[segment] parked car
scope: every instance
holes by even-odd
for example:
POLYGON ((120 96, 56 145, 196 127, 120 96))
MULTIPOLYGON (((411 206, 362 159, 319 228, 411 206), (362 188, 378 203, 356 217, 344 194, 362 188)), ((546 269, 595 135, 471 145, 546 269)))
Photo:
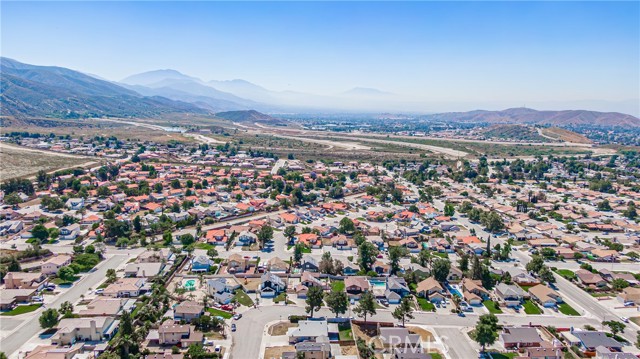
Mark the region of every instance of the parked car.
POLYGON ((234 322, 231 326, 232 333, 233 332, 237 331, 236 330, 236 325, 234 322))
POLYGON ((625 317, 624 317, 619 318, 625 323, 629 323, 629 318, 625 317))
POLYGON ((465 316, 464 312, 459 312, 458 315, 460 317, 465 317, 465 316))
POLYGON ((215 352, 221 352, 221 345, 216 345, 214 351, 215 352))
POLYGON ((238 319, 242 318, 242 314, 238 314, 240 313, 236 314, 233 316, 234 321, 235 320, 239 320, 238 319))
POLYGON ((102 294, 104 291, 104 289, 100 288, 102 289, 99 289, 95 290, 95 294, 102 294))

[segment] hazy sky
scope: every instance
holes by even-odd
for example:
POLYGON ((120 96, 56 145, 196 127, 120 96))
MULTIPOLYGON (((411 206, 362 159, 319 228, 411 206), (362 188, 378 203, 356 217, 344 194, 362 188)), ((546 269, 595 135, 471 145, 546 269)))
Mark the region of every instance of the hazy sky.
POLYGON ((207 80, 241 78, 274 90, 291 90, 325 94, 338 93, 358 85, 435 101, 526 101, 627 100, 640 98, 640 6, 639 2, 374 2, 280 2, 276 3, 228 2, 1 2, 1 54, 26 63, 63 66, 115 80, 144 71, 169 68, 207 80))

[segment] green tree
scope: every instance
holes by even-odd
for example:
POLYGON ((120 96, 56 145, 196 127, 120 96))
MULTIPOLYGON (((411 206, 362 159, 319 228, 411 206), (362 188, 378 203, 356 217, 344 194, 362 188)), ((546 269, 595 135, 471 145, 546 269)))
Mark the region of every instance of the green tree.
POLYGON ((274 232, 272 227, 268 225, 263 225, 257 234, 258 241, 261 243, 261 248, 264 248, 265 244, 273 238, 273 232, 274 232))
POLYGON ((346 217, 343 217, 339 223, 339 232, 345 234, 351 234, 355 232, 355 226, 353 222, 350 218, 346 217))
POLYGON ((302 243, 296 243, 294 247, 294 262, 296 263, 300 263, 301 259, 302 259, 305 247, 306 246, 302 243))
POLYGON ((180 241, 183 246, 187 246, 192 244, 195 243, 195 239, 193 235, 189 233, 187 233, 185 234, 180 236, 180 241))
POLYGON ((531 260, 525 267, 527 271, 534 273, 539 273, 542 268, 543 266, 544 268, 544 260, 542 256, 538 255, 533 255, 531 260))
POLYGON ((59 316, 59 312, 55 309, 52 308, 45 310, 41 315, 39 319, 40 326, 44 329, 46 329, 54 327, 58 322, 59 316))
POLYGON ((72 268, 68 266, 64 266, 64 267, 59 268, 57 275, 59 278, 65 281, 72 281, 75 277, 75 272, 72 268))
POLYGON ((33 228, 31 232, 32 236, 37 239, 43 242, 48 239, 49 235, 49 232, 45 226, 41 224, 36 224, 33 228))
POLYGON ((463 253, 460 257, 458 264, 460 269, 463 273, 468 271, 469 267, 469 255, 465 253, 463 253))
POLYGON ((638 217, 635 204, 633 201, 629 201, 628 204, 627 208, 623 213, 623 215, 629 219, 634 220, 638 217))
POLYGON ((546 283, 555 283, 556 279, 552 272, 547 266, 543 266, 541 270, 540 270, 538 274, 541 280, 542 281, 546 283))
POLYGON ((117 279, 117 275, 115 269, 111 268, 107 270, 106 275, 106 279, 107 283, 114 283, 117 279))
POLYGON ((498 213, 494 212, 487 212, 485 216, 482 218, 482 222, 485 227, 492 233, 494 233, 504 228, 504 223, 502 218, 498 213))
POLYGON ((348 307, 348 297, 345 291, 341 291, 331 290, 327 295, 325 300, 328 307, 337 317, 341 314, 347 313, 348 307))
POLYGON ((367 291, 367 292, 363 293, 357 305, 353 310, 355 314, 363 318, 366 324, 367 317, 377 314, 376 305, 375 298, 371 292, 367 291))
POLYGON ((400 269, 400 260, 405 253, 405 252, 402 247, 398 246, 392 246, 391 248, 390 246, 388 253, 390 264, 390 273, 393 275, 397 274, 397 273, 400 269))
POLYGON ((629 282, 621 278, 616 278, 611 282, 613 290, 619 291, 629 286, 629 282))
POLYGON ((481 316, 480 317, 478 322, 476 325, 473 339, 478 343, 482 345, 482 352, 484 352, 486 348, 486 345, 490 345, 494 343, 498 336, 497 331, 497 326, 498 320, 496 316, 492 314, 486 314, 481 316))
POLYGON ((64 316, 67 316, 73 313, 73 308, 74 310, 72 303, 68 301, 64 301, 66 302, 61 303, 60 309, 60 313, 64 316))
POLYGON ((612 334, 616 335, 619 333, 624 333, 626 326, 624 323, 617 321, 610 320, 612 321, 603 321, 602 324, 606 325, 609 327, 612 334))
POLYGON ((142 225, 140 216, 138 215, 134 218, 133 223, 133 227, 135 231, 139 233, 142 229, 142 225))
POLYGON ((374 263, 376 256, 378 252, 377 248, 370 242, 364 242, 358 247, 358 251, 359 263, 361 269, 366 272, 370 270, 373 263, 374 263))
POLYGON ((11 256, 9 263, 7 267, 7 271, 12 272, 17 272, 21 271, 21 266, 17 259, 13 256, 11 256))
POLYGON ((396 319, 401 321, 403 328, 406 320, 415 318, 412 313, 413 309, 409 296, 407 296, 402 299, 400 303, 392 313, 392 316, 396 319))
POLYGON ((442 282, 446 281, 450 271, 451 265, 449 260, 442 258, 435 260, 432 266, 432 273, 434 277, 437 281, 442 282))
POLYGON ((283 232, 285 236, 285 237, 289 239, 289 241, 292 241, 296 233, 296 227, 294 226, 287 226, 284 230, 283 232))
POLYGON ((319 310, 323 303, 323 291, 321 287, 317 286, 311 286, 307 292, 307 296, 305 301, 306 305, 305 311, 310 314, 312 319, 314 315, 314 312, 319 310))
POLYGON ((446 203, 444 209, 444 215, 448 217, 453 217, 455 213, 455 207, 450 203, 446 203))
POLYGON ((166 246, 170 245, 173 241, 173 237, 171 231, 168 230, 163 233, 163 242, 165 246, 166 246))

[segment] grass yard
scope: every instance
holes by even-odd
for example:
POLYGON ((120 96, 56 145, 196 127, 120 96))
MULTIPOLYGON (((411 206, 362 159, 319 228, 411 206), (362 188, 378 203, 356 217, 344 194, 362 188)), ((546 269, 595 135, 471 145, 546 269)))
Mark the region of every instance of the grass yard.
POLYGON ((208 243, 203 242, 199 242, 194 245, 194 247, 197 249, 207 250, 216 248, 217 247, 213 245, 208 243))
POLYGON ((503 313, 503 312, 499 307, 497 303, 491 300, 485 300, 483 303, 485 307, 489 310, 490 313, 495 314, 499 314, 503 313))
POLYGON ((61 278, 55 278, 51 280, 52 283, 58 285, 63 285, 63 286, 67 285, 71 285, 81 277, 79 276, 74 276, 71 281, 64 280, 61 278))
POLYGON ((542 312, 538 306, 530 300, 526 300, 523 305, 525 313, 527 314, 536 315, 543 313, 542 312))
POLYGON ((418 304, 419 302, 420 308, 424 311, 431 311, 431 312, 435 311, 435 305, 424 298, 417 298, 418 304))
POLYGON ((491 352, 487 354, 490 354, 491 358, 496 359, 512 359, 518 356, 518 353, 516 352, 499 353, 495 352, 491 352))
POLYGON ((15 307, 12 311, 2 312, 0 315, 3 316, 14 316, 27 313, 32 312, 36 310, 41 307, 41 304, 35 304, 31 305, 22 305, 15 307))
POLYGON ((254 305, 254 303, 252 299, 242 290, 237 290, 235 293, 234 298, 239 304, 250 307, 254 305))
POLYGON ((566 269, 557 269, 556 272, 557 273, 566 279, 570 280, 574 280, 576 277, 575 273, 573 271, 566 269))
POLYGON ((233 315, 230 313, 225 311, 219 310, 215 308, 208 308, 207 311, 211 313, 212 316, 219 316, 225 319, 230 319, 233 315))
POLYGON ((568 304, 567 303, 563 303, 557 306, 560 312, 566 315, 571 316, 580 316, 580 314, 573 308, 568 304))
MULTIPOLYGON (((285 300, 285 293, 280 293, 279 295, 273 298, 274 303, 279 303, 285 300)), ((296 304, 290 300, 287 299, 287 303, 290 304, 296 304)))
POLYGON ((331 282, 331 287, 333 291, 344 291, 345 289, 345 285, 344 281, 340 281, 336 280, 331 282))
POLYGON ((430 354, 432 359, 443 359, 443 358, 442 354, 441 354, 437 352, 432 352, 428 353, 430 354))
POLYGON ((352 340, 354 339, 352 330, 351 325, 345 324, 339 324, 338 329, 339 327, 339 339, 342 340, 352 340))

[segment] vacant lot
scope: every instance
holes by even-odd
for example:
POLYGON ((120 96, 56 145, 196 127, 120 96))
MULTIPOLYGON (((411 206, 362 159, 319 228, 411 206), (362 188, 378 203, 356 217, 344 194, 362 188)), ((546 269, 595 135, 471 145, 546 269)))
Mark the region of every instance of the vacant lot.
POLYGON ((84 164, 90 162, 98 162, 88 157, 79 156, 43 151, 22 147, 15 146, 4 143, 0 143, 0 182, 12 178, 23 177, 36 174, 40 170, 51 171, 64 168, 75 167, 80 167, 84 164))

